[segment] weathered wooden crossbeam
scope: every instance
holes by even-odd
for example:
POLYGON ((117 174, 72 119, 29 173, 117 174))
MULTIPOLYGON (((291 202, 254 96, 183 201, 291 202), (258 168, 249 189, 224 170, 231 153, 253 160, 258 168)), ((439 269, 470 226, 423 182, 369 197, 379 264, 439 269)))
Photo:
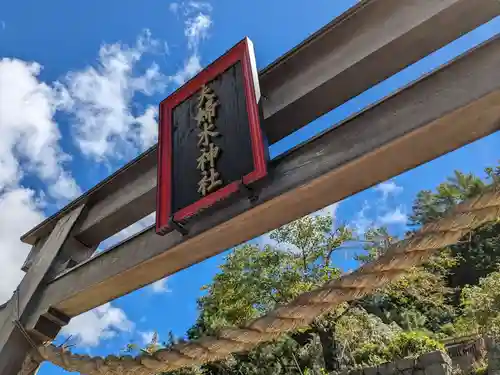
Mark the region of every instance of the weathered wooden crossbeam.
POLYGON ((145 231, 52 280, 42 292, 39 305, 28 322, 28 328, 34 328, 38 316, 52 307, 70 316, 76 315, 219 253, 224 250, 369 187, 496 131, 500 129, 500 39, 494 38, 438 71, 419 80, 308 143, 291 151, 271 164, 269 177, 259 185, 259 198, 253 205, 244 196, 234 200, 223 209, 203 213, 191 223, 189 236, 183 237, 175 231, 163 237, 156 235, 153 228, 145 231))
MULTIPOLYGON (((260 83, 263 97, 264 130, 270 143, 274 143, 367 89, 492 18, 500 13, 500 3, 495 0, 365 0, 334 20, 291 51, 260 72, 260 83)), ((95 245, 156 210, 156 171, 157 155, 155 146, 124 167, 56 214, 43 222, 24 236, 23 241, 32 244, 49 234, 59 218, 78 205, 85 203, 88 210, 87 216, 75 237, 89 246, 95 245)))

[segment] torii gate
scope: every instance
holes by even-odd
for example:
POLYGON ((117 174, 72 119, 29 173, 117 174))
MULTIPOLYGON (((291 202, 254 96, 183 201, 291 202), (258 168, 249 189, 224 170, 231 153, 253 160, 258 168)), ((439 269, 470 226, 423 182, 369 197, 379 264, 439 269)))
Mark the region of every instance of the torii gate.
MULTIPOLYGON (((184 236, 174 230, 161 237, 150 228, 96 256, 90 257, 100 242, 156 210, 157 149, 153 147, 23 236, 22 241, 34 245, 23 267, 26 274, 10 301, 0 307, 0 375, 13 375, 31 370, 26 356, 34 346, 53 339, 71 318, 273 229, 490 134, 500 129, 500 39, 494 38, 432 73, 422 78, 310 141, 293 149, 269 164, 267 177, 257 183, 258 197, 251 201, 242 196, 211 214, 200 214, 190 225, 188 234, 184 236)), ((274 143, 365 90, 487 21, 500 14, 500 1, 494 0, 363 0, 258 74, 262 93, 263 129, 270 143, 274 143)))

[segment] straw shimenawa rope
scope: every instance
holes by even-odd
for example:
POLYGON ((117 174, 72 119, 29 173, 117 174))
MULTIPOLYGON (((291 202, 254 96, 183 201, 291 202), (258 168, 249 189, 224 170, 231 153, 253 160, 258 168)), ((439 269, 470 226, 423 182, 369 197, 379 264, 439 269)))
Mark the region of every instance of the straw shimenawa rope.
POLYGON ((276 338, 283 333, 309 325, 313 320, 343 302, 358 299, 391 281, 428 258, 435 251, 456 243, 464 235, 486 223, 497 220, 500 216, 500 191, 492 190, 457 206, 444 218, 434 223, 426 225, 412 237, 392 245, 385 254, 374 261, 343 277, 330 281, 320 288, 303 294, 287 305, 279 307, 241 328, 228 328, 221 331, 217 337, 208 336, 192 342, 175 345, 173 348, 160 350, 151 355, 117 357, 112 355, 105 358, 76 355, 52 345, 39 348, 39 352, 42 358, 69 371, 79 372, 88 375, 151 375, 186 367, 224 359, 232 353, 246 351, 262 343, 276 338))

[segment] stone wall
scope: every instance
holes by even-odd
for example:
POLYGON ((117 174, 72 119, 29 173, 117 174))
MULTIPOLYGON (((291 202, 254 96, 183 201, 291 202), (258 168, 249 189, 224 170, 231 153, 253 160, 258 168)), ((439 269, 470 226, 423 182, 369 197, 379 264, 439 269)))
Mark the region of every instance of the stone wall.
POLYGON ((366 368, 349 372, 349 375, 452 375, 453 371, 451 358, 447 354, 440 351, 434 351, 436 352, 431 352, 414 359, 409 358, 396 361, 369 368, 366 368))
POLYGON ((453 367, 459 367, 463 373, 469 373, 476 363, 484 358, 487 349, 486 346, 486 340, 482 337, 475 337, 470 339, 446 345, 446 350, 452 361, 453 367))
POLYGON ((500 375, 500 339, 492 337, 487 337, 486 339, 488 351, 488 375, 500 375))

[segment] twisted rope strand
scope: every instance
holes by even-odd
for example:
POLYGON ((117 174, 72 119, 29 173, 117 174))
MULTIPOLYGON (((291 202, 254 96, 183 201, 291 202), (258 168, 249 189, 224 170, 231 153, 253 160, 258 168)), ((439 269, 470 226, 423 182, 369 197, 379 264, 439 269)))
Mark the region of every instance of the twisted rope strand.
POLYGON ((435 251, 457 243, 464 235, 488 222, 494 221, 500 218, 500 191, 493 189, 456 206, 446 217, 426 225, 413 236, 390 246, 386 253, 370 263, 343 277, 330 281, 320 288, 303 294, 287 305, 281 306, 241 328, 227 328, 222 330, 217 337, 207 336, 195 341, 176 345, 169 349, 161 349, 150 356, 146 355, 120 357, 110 356, 105 358, 77 355, 52 345, 39 348, 40 353, 44 359, 69 371, 79 372, 86 375, 153 375, 162 372, 224 359, 232 353, 247 351, 261 343, 273 340, 282 334, 308 325, 316 318, 324 314, 343 302, 359 299, 390 282, 430 257, 435 251))

